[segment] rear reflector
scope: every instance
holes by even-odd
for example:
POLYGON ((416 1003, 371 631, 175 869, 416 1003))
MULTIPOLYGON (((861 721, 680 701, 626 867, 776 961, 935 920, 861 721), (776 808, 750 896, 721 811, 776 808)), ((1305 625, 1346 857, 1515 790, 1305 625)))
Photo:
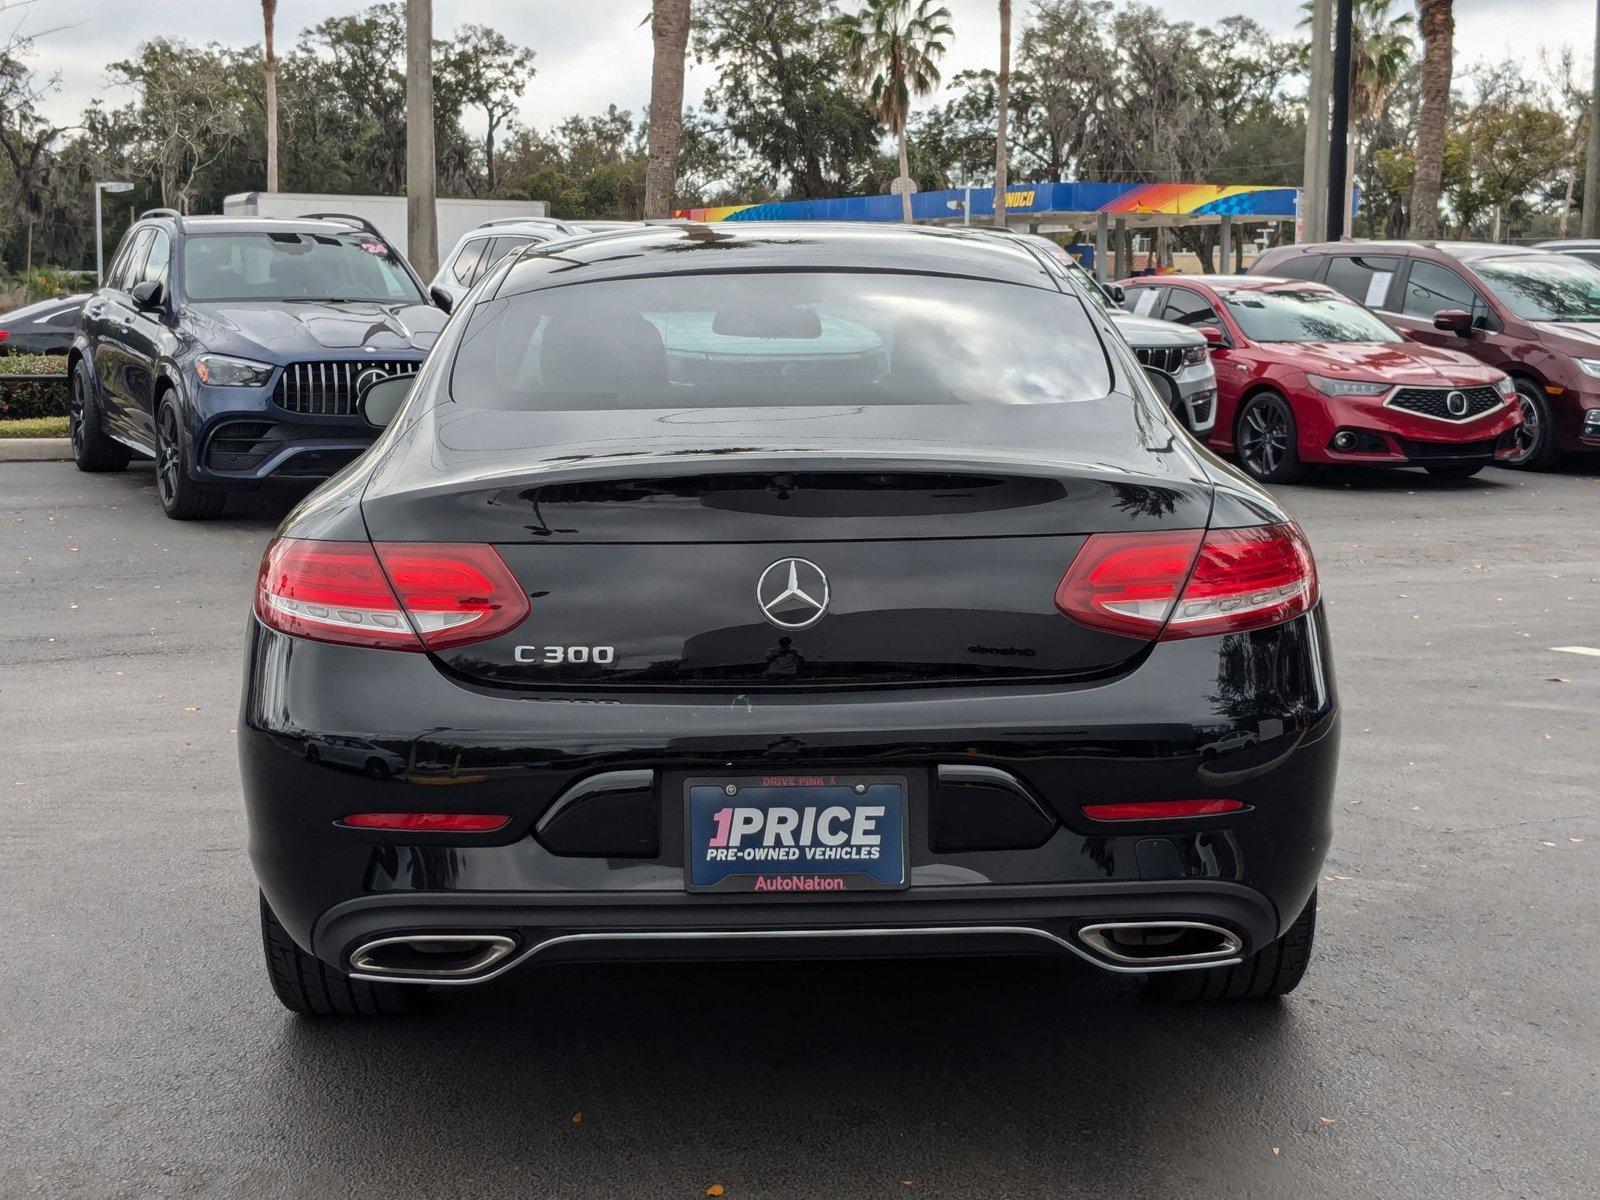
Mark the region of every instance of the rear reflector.
POLYGON ((1172 818, 1208 816, 1239 811, 1246 806, 1236 799, 1193 799, 1187 800, 1150 801, 1087 805, 1081 807, 1085 816, 1098 821, 1155 821, 1172 818))
POLYGON ((352 813, 342 818, 343 825, 359 828, 419 832, 445 832, 474 833, 493 832, 505 827, 512 820, 508 815, 485 814, 408 812, 404 813, 352 813))
POLYGON ((324 542, 276 538, 264 556, 257 588, 256 613, 265 625, 290 635, 339 644, 413 651, 441 649, 490 639, 518 626, 529 614, 529 598, 491 546, 471 544, 324 542))
POLYGON ((1287 621, 1311 609, 1319 595, 1314 561, 1300 529, 1290 522, 1278 525, 1225 530, 1094 534, 1086 540, 1058 586, 1054 599, 1059 612, 1091 628, 1146 639, 1170 640, 1262 628, 1287 621))

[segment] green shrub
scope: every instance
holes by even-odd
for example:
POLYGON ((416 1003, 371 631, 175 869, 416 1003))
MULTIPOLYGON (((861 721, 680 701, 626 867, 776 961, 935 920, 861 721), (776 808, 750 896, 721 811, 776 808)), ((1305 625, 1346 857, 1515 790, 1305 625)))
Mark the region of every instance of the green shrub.
MULTIPOLYGON (((66 379, 43 379, 0 382, 0 419, 61 416, 67 413, 68 391, 66 379)), ((12 355, 0 357, 0 375, 65 375, 66 357, 58 355, 12 355)))
POLYGON ((0 276, 0 310, 6 310, 58 296, 94 290, 93 278, 81 273, 54 267, 37 267, 31 272, 6 273, 0 276))

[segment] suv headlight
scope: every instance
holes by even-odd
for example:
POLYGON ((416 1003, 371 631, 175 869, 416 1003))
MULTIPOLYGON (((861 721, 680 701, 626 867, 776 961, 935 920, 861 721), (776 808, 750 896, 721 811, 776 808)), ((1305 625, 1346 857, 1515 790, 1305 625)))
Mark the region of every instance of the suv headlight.
POLYGON ((250 387, 264 385, 276 370, 274 366, 240 358, 214 354, 204 354, 196 360, 196 373, 201 382, 209 386, 238 387, 250 387))
POLYGON ((1307 380, 1315 389, 1329 396, 1376 396, 1388 392, 1394 386, 1386 382, 1332 379, 1308 373, 1307 380))
POLYGON ((1184 366, 1194 366, 1206 362, 1209 356, 1209 344, 1202 344, 1185 348, 1183 358, 1184 366))
POLYGON ((1578 358, 1574 360, 1581 369, 1589 376, 1600 377, 1600 359, 1594 359, 1578 358))
MULTIPOLYGON (((1503 376, 1494 382, 1493 386, 1496 392, 1503 398, 1509 400, 1514 398, 1517 394, 1515 385, 1509 376, 1503 376)), ((1587 361, 1593 363, 1596 367, 1600 367, 1600 360, 1577 360, 1581 363, 1587 361)), ((1600 370, 1590 370, 1591 374, 1600 375, 1600 370)))

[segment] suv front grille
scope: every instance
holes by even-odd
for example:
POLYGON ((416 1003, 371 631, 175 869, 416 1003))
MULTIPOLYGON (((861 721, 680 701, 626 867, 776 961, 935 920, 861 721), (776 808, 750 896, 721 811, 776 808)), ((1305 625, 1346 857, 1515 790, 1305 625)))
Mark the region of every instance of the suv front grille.
POLYGON ((1157 370, 1169 375, 1174 374, 1182 367, 1185 351, 1184 347, 1143 347, 1135 346, 1133 351, 1144 368, 1157 370))
POLYGON ((385 377, 400 377, 414 375, 420 367, 420 362, 413 360, 360 359, 344 361, 321 361, 290 363, 284 367, 274 391, 274 402, 281 408, 298 414, 343 416, 356 414, 360 397, 358 385, 367 375, 367 382, 377 382, 368 374, 375 369, 385 377))
POLYGON ((1453 422, 1462 422, 1477 418, 1502 405, 1502 397, 1491 385, 1462 389, 1406 387, 1398 389, 1388 402, 1389 406, 1435 419, 1453 422), (1458 413, 1451 412, 1446 398, 1458 391, 1466 400, 1465 411, 1458 413))

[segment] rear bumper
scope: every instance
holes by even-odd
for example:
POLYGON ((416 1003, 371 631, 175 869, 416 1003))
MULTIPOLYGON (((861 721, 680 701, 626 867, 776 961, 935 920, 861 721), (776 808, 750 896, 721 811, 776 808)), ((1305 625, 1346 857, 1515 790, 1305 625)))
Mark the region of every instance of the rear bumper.
POLYGON ((1235 933, 1247 954, 1287 929, 1313 891, 1329 843, 1339 727, 1326 632, 1320 608, 1293 623, 1249 634, 1158 644, 1119 677, 1077 685, 882 689, 801 695, 512 693, 458 684, 422 655, 340 647, 288 638, 252 622, 239 739, 252 862, 266 899, 296 942, 343 970, 353 949, 378 937, 418 933, 487 932, 512 938, 517 949, 493 973, 518 962, 583 956, 862 955, 1024 951, 1081 955, 1075 932, 1088 921, 1203 920, 1235 933), (683 781, 693 774, 826 769, 903 773, 908 781, 908 885, 904 890, 803 895, 691 894, 684 889, 683 781), (983 765, 1010 772, 1047 807, 1053 831, 1010 849, 942 850, 931 833, 936 766, 983 765), (602 771, 655 771, 652 817, 659 835, 642 853, 556 853, 539 821, 574 784, 602 771), (348 813, 399 811, 509 813, 512 823, 492 835, 449 836, 350 829, 338 823, 348 813), (1235 797, 1245 810, 1176 822, 1107 824, 1085 818, 1084 803, 1235 797))
MULTIPOLYGON (((1213 966, 1237 961, 1278 937, 1280 923, 1276 907, 1260 892, 1231 882, 1169 880, 1025 887, 935 888, 776 906, 728 898, 666 894, 643 897, 604 892, 545 895, 505 893, 363 897, 340 904, 318 919, 310 941, 317 957, 350 971, 353 952, 378 940, 402 934, 490 934, 508 936, 516 946, 506 957, 459 978, 413 980, 457 985, 480 984, 530 962, 888 957, 1011 954, 1077 958, 1114 973, 1142 973, 1186 967, 1120 963, 1094 951, 1078 934, 1086 926, 1106 922, 1149 921, 1203 922, 1235 933, 1241 949, 1198 965, 1213 966)), ((359 978, 409 982, 395 975, 367 973, 354 969, 359 978)))

